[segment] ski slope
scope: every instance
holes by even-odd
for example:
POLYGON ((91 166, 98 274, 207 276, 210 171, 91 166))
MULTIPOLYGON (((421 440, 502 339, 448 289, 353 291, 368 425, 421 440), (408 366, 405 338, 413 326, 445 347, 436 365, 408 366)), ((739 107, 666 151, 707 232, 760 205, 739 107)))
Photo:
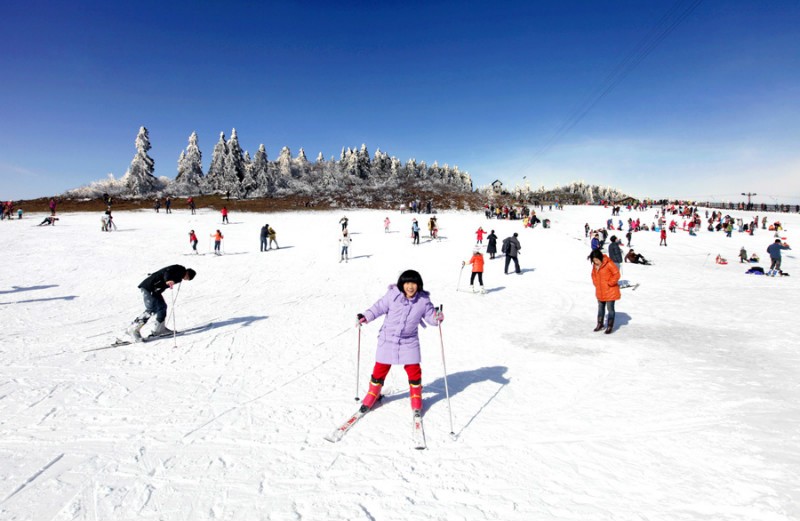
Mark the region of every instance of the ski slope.
MULTIPOLYGON (((780 278, 746 275, 736 256, 741 245, 765 259, 773 233, 759 229, 756 234, 670 233, 666 249, 655 232, 634 233, 633 247, 654 262, 654 266, 624 265, 622 278, 641 285, 636 291, 623 290, 613 335, 594 333, 596 306, 583 224, 601 228, 612 212, 597 206, 538 212, 553 228, 522 229, 521 221, 486 221, 481 213, 440 212, 440 239, 411 246, 410 214, 362 210, 260 214, 231 212, 228 226, 212 210, 114 213, 118 231, 100 232, 99 214, 63 213, 55 227, 36 227, 45 214, 27 213, 23 219, 0 223, 5 241, 5 260, 0 283, 0 520, 534 520, 800 520, 800 339, 796 325, 800 302, 797 250, 784 252, 783 268, 793 276, 780 278), (362 328, 360 365, 354 316, 371 305, 406 268, 418 269, 435 305, 444 304, 443 327, 421 329, 426 451, 413 450, 406 372, 396 366, 387 377, 384 402, 334 445, 322 439, 358 408, 355 396, 366 392, 380 320, 362 328), (197 277, 165 293, 172 323, 186 335, 104 350, 144 308, 137 285, 151 272, 176 262, 197 270, 197 277), (467 287, 470 272, 460 264, 470 257, 479 225, 503 238, 519 231, 522 274, 503 275, 503 259, 486 260, 486 296, 456 291, 467 287), (353 240, 348 263, 339 263, 340 217, 347 214, 353 240), (259 228, 268 222, 277 232, 278 250, 259 252, 259 228), (211 255, 211 235, 218 227, 225 236, 222 256, 211 255), (188 230, 197 231, 201 256, 190 253, 188 230), (445 392, 442 352, 446 358, 449 404, 445 392), (391 234, 382 230, 385 216, 392 220, 391 234), (729 259, 727 266, 714 263, 717 253, 729 259)), ((785 223, 787 241, 799 248, 800 216, 768 215, 785 223)), ((623 212, 621 217, 653 222, 655 211, 623 212)))

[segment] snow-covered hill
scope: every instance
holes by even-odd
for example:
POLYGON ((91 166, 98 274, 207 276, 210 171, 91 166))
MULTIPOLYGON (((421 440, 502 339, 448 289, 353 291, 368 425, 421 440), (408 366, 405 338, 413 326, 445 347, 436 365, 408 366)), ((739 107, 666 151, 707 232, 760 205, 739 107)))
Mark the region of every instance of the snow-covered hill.
MULTIPOLYGON (((755 520, 800 519, 800 357, 797 350, 798 266, 795 251, 785 252, 784 268, 792 277, 770 278, 746 275, 736 259, 740 246, 764 256, 773 234, 672 233, 665 249, 654 232, 634 233, 633 247, 654 261, 654 266, 624 265, 623 278, 641 284, 637 290, 623 290, 614 334, 593 333, 596 307, 582 225, 601 227, 611 212, 599 206, 539 212, 553 228, 521 229, 521 222, 486 221, 480 213, 439 213, 441 239, 412 246, 408 231, 412 215, 377 211, 348 211, 353 242, 349 263, 338 263, 339 211, 233 215, 224 227, 215 211, 118 212, 115 233, 100 232, 100 214, 63 213, 55 227, 38 227, 42 213, 1 224, 7 249, 0 284, 0 517, 5 520, 332 520, 755 520), (355 315, 370 306, 409 267, 420 271, 435 304, 444 304, 445 322, 421 331, 427 451, 411 449, 408 387, 403 369, 395 366, 387 379, 386 400, 336 445, 322 438, 358 406, 353 398, 366 392, 379 322, 363 327, 359 360, 355 315), (196 269, 197 278, 166 294, 175 325, 187 335, 102 351, 143 309, 137 285, 148 273, 175 262, 196 269), (470 275, 460 264, 470 257, 479 225, 503 237, 520 233, 522 274, 503 275, 503 259, 487 260, 485 296, 462 292, 470 275), (259 228, 267 223, 278 231, 279 250, 259 253, 259 228), (224 235, 224 256, 210 254, 210 234, 219 228, 224 235), (203 255, 192 255, 187 233, 195 229, 203 255), (383 219, 390 216, 392 233, 383 233, 383 219), (727 266, 714 263, 717 253, 729 259, 727 266), (445 396, 444 352, 450 401, 445 396)), ((790 245, 800 224, 798 215, 769 215, 784 222, 790 245)), ((654 211, 630 214, 652 221, 654 211)))

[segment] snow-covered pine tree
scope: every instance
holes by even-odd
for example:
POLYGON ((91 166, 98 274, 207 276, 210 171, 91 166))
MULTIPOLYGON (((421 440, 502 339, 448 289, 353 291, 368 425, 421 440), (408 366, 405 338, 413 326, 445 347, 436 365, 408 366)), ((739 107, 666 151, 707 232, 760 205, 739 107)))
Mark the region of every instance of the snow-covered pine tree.
POLYGON ((148 156, 147 152, 151 149, 148 130, 143 126, 139 130, 135 143, 137 152, 133 159, 129 168, 124 177, 125 184, 133 195, 142 195, 157 191, 161 188, 161 184, 158 179, 154 177, 154 160, 148 156))
POLYGON ((198 188, 203 177, 202 164, 202 154, 198 146, 198 137, 196 132, 192 132, 189 138, 186 150, 182 152, 178 162, 178 173, 175 179, 175 185, 185 185, 190 189, 193 187, 198 188))
POLYGON ((323 186, 329 190, 334 191, 339 190, 343 176, 341 172, 341 163, 335 160, 335 155, 331 155, 329 160, 325 161, 323 171, 323 186))
POLYGON ((436 182, 443 182, 444 180, 443 172, 437 161, 433 161, 435 162, 428 168, 428 174, 429 178, 430 178, 436 182))
POLYGON ((256 197, 262 197, 268 195, 274 191, 274 181, 269 174, 269 164, 265 147, 262 143, 253 158, 251 170, 255 185, 252 195, 256 197))
POLYGON ((384 182, 390 175, 390 169, 391 165, 389 156, 378 148, 371 163, 370 172, 370 178, 377 182, 384 182))
POLYGON ((405 165, 405 170, 407 178, 411 180, 416 180, 418 177, 418 169, 417 164, 415 158, 410 158, 405 165))
POLYGON ((292 176, 292 158, 290 149, 288 147, 284 146, 281 150, 275 166, 276 170, 275 176, 276 178, 276 189, 279 191, 284 191, 290 187, 292 176))
POLYGON ((429 173, 429 168, 426 162, 424 160, 419 162, 417 166, 419 174, 421 180, 427 184, 431 182, 432 180, 429 173))
POLYGON ((309 171, 309 162, 303 148, 300 148, 297 157, 293 160, 292 169, 292 173, 293 177, 298 178, 304 178, 308 175, 309 171))
POLYGON ((209 190, 217 192, 221 191, 223 186, 226 158, 228 151, 224 132, 220 132, 220 138, 214 148, 209 169, 206 175, 209 190))
POLYGON ((390 176, 394 181, 399 183, 403 175, 403 166, 401 161, 396 157, 392 156, 390 160, 390 176))
POLYGON ((241 182, 241 187, 243 192, 243 196, 246 197, 255 192, 257 185, 254 175, 253 164, 248 151, 244 151, 244 176, 241 182))
POLYGON ((357 152, 356 157, 356 162, 357 176, 361 179, 367 180, 369 177, 371 166, 370 158, 368 150, 366 144, 362 144, 361 149, 357 152))
POLYGON ((346 152, 343 152, 343 156, 341 169, 343 174, 347 177, 358 177, 358 158, 356 153, 347 146, 346 152))
MULTIPOLYGON (((473 189, 473 184, 471 176, 468 172, 463 172, 461 175, 461 185, 462 189, 472 191, 473 189)), ((527 186, 527 190, 529 193, 531 192, 529 183, 527 186)))
POLYGON ((223 165, 223 179, 221 189, 225 192, 238 197, 243 195, 242 185, 241 183, 244 177, 245 171, 245 163, 242 149, 239 144, 236 129, 232 129, 231 137, 227 143, 227 153, 223 165))

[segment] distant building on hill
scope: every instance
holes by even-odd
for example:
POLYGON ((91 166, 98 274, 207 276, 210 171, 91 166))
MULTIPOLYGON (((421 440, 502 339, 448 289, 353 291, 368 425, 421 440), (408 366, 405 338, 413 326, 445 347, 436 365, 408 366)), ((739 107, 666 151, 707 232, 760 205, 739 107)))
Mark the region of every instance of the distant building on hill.
POLYGON ((628 196, 621 199, 614 201, 613 205, 617 206, 621 206, 634 205, 638 203, 638 201, 635 197, 628 196))

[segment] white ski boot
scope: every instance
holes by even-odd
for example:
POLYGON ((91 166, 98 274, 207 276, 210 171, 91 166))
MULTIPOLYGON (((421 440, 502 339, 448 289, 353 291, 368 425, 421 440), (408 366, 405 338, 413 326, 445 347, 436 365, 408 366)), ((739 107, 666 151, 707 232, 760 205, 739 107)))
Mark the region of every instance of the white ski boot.
POLYGON ((133 342, 139 343, 140 342, 144 342, 140 332, 145 323, 136 321, 126 329, 126 333, 132 338, 133 342))
POLYGON ((166 327, 164 322, 156 322, 156 325, 153 332, 152 331, 152 336, 168 336, 173 334, 175 332, 166 327))
POLYGON ((134 342, 142 342, 143 340, 140 332, 143 327, 152 315, 149 311, 144 311, 141 315, 137 317, 131 325, 126 329, 126 333, 132 338, 134 342))

